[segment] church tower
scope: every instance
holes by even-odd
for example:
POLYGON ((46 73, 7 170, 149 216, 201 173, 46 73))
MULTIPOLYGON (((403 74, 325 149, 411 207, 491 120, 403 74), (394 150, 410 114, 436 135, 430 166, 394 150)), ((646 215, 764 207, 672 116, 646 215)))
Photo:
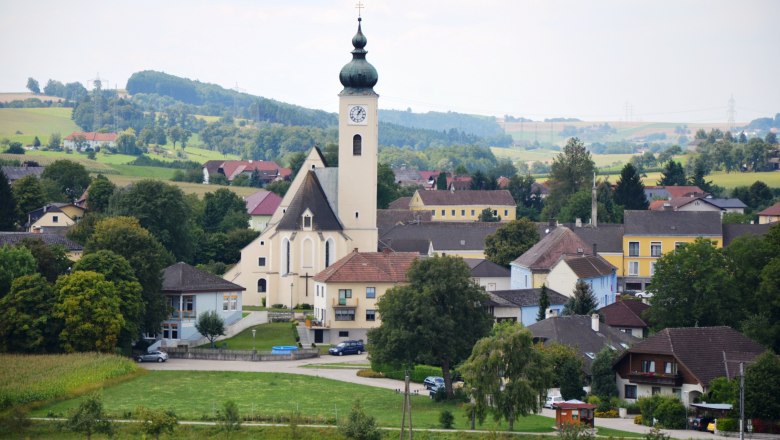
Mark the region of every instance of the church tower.
POLYGON ((365 252, 375 252, 377 248, 376 201, 378 146, 378 94, 374 92, 373 87, 379 81, 376 69, 366 61, 366 49, 367 40, 362 32, 361 25, 362 18, 358 18, 358 31, 352 39, 352 60, 341 69, 339 79, 344 88, 339 95, 339 154, 337 211, 346 232, 353 241, 352 247, 365 252))

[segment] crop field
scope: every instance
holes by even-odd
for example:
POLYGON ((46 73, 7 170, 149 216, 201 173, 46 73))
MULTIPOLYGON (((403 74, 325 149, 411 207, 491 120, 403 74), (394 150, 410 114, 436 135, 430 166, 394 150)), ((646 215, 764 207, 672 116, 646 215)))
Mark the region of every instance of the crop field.
POLYGON ((50 134, 59 132, 63 138, 75 131, 82 131, 71 119, 71 108, 0 108, 0 138, 5 137, 13 141, 19 141, 25 145, 32 144, 35 136, 45 145, 48 141, 50 134))
POLYGON ((140 372, 138 368, 131 360, 114 355, 91 353, 52 355, 16 355, 6 354, 0 355, 0 410, 16 404, 25 404, 77 395, 103 386, 108 380, 131 376, 140 372))
MULTIPOLYGON (((208 192, 212 193, 221 188, 229 189, 238 195, 244 197, 260 190, 259 188, 231 186, 208 185, 199 183, 166 181, 166 183, 180 187, 185 194, 195 194, 202 198, 208 192)), ((107 178, 119 187, 123 187, 135 182, 145 179, 145 177, 114 174, 106 174, 107 178)))

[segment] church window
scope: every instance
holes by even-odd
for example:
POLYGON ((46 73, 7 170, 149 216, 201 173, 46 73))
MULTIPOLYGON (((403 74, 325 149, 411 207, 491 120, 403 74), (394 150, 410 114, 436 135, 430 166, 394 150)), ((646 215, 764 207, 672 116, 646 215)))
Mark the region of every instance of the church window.
POLYGON ((262 278, 258 280, 257 285, 258 291, 259 293, 263 293, 267 291, 267 280, 262 278))
POLYGON ((325 244, 325 268, 329 267, 332 263, 332 258, 333 248, 334 244, 332 239, 328 239, 325 244))
POLYGON ((355 212, 355 218, 358 219, 359 217, 359 212, 355 212))
POLYGON ((303 228, 306 229, 311 229, 312 225, 312 217, 307 215, 303 217, 303 228))
POLYGON ((258 260, 258 266, 263 267, 266 265, 266 257, 259 257, 258 260))
POLYGON ((353 156, 361 156, 362 154, 362 137, 358 134, 357 134, 353 136, 353 156))
POLYGON ((282 242, 282 260, 281 265, 282 271, 282 275, 286 275, 290 272, 291 262, 291 244, 289 239, 285 238, 282 242))

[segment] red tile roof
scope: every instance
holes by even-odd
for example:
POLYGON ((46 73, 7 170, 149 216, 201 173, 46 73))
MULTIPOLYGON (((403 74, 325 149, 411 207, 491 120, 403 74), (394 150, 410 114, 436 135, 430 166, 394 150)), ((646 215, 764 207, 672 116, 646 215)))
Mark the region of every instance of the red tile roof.
POLYGON ((697 186, 664 186, 663 188, 669 193, 670 197, 674 198, 679 197, 686 197, 706 195, 707 193, 705 192, 697 186))
MULTIPOLYGON (((235 160, 231 161, 224 161, 220 166, 228 180, 231 180, 239 174, 243 172, 250 172, 257 170, 260 172, 278 172, 281 176, 285 176, 282 173, 283 168, 273 161, 256 161, 252 160, 246 161, 240 161, 235 160)), ((285 169, 287 170, 285 175, 289 175, 290 173, 289 169, 285 169)))
POLYGON ((598 312, 604 317, 604 322, 608 325, 614 327, 643 328, 648 327, 647 323, 641 318, 642 313, 650 306, 640 301, 630 300, 621 300, 601 308, 598 312))
POLYGON ((77 136, 84 136, 87 141, 110 142, 116 141, 117 135, 116 133, 109 133, 87 132, 74 132, 65 138, 65 140, 73 140, 77 136))
POLYGON ((422 201, 426 206, 443 205, 475 205, 504 206, 508 205, 515 206, 515 203, 510 192, 506 190, 494 190, 490 191, 417 191, 422 201))
POLYGON ((273 192, 262 190, 264 191, 259 191, 250 195, 245 198, 248 215, 272 215, 281 203, 282 198, 273 192))
POLYGON ((406 282, 406 273, 419 254, 414 252, 360 252, 354 251, 349 254, 315 276, 314 280, 320 282, 378 282, 395 283, 406 282))
POLYGON ((588 245, 571 230, 563 225, 555 228, 527 251, 512 262, 512 265, 526 267, 534 271, 549 271, 563 254, 592 254, 592 247, 588 245))
POLYGON ((779 216, 780 214, 780 203, 776 203, 778 204, 773 205, 758 213, 758 215, 769 216, 779 216))

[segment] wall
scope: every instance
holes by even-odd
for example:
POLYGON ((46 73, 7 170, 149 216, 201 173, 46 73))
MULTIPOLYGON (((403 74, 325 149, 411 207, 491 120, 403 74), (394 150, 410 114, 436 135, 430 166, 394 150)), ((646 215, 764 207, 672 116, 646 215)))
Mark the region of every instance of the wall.
POLYGON ((421 201, 413 198, 409 208, 414 211, 431 211, 433 221, 449 221, 453 222, 474 221, 478 221, 481 213, 485 208, 489 208, 495 211, 497 215, 501 217, 501 222, 508 222, 516 219, 516 207, 508 205, 499 205, 495 206, 485 205, 423 205, 421 201))
MULTIPOLYGON (((676 243, 691 243, 695 241, 696 236, 633 236, 625 235, 623 239, 623 246, 624 254, 622 272, 624 277, 651 277, 650 270, 650 263, 657 261, 658 257, 651 257, 651 242, 661 242, 661 255, 674 250, 676 243), (639 256, 630 256, 629 242, 639 242, 639 256), (639 262, 639 271, 637 276, 630 275, 629 263, 633 261, 639 262)), ((715 242, 716 247, 722 248, 722 236, 705 236, 704 238, 715 242)))
POLYGON ((533 275, 530 270, 530 269, 512 264, 510 267, 511 274, 510 287, 512 289, 525 289, 533 287, 533 275))
POLYGON ((217 360, 232 361, 284 361, 313 358, 319 357, 319 349, 299 349, 289 354, 276 354, 266 351, 238 350, 214 349, 197 349, 185 347, 164 348, 170 358, 183 359, 217 360))

